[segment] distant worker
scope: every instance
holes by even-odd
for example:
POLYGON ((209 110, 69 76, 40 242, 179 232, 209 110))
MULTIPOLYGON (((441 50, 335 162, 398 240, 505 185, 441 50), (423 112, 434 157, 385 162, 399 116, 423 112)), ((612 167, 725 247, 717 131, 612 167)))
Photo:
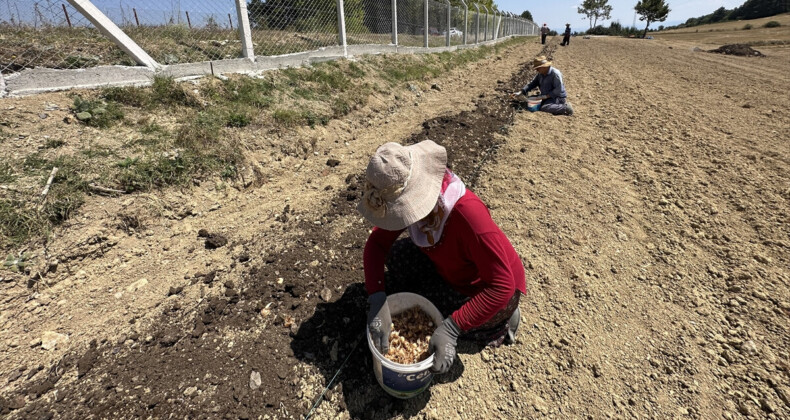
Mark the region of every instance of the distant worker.
POLYGON ((540 30, 541 36, 541 43, 544 44, 546 43, 546 38, 550 31, 550 30, 545 22, 540 30))
POLYGON ((559 45, 564 46, 569 45, 571 35, 571 31, 570 24, 566 22, 566 27, 563 36, 563 40, 561 44, 559 45))
POLYGON ((546 112, 556 115, 573 115, 573 109, 570 103, 567 103, 567 94, 564 86, 561 72, 552 66, 552 62, 548 60, 545 56, 539 56, 533 60, 533 67, 538 73, 533 80, 520 91, 513 94, 513 98, 523 94, 526 95, 532 90, 538 87, 541 95, 537 97, 541 100, 540 111, 546 112))

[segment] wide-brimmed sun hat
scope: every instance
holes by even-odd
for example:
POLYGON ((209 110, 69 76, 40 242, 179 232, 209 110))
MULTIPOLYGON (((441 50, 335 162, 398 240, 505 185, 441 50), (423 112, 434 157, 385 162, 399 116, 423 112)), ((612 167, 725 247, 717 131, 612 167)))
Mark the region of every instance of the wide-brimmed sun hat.
POLYGON ((552 62, 548 60, 545 56, 537 56, 533 61, 533 69, 536 69, 542 67, 550 67, 552 64, 552 62))
POLYGON ((377 227, 388 230, 400 230, 418 221, 429 214, 436 204, 440 193, 447 162, 447 154, 445 148, 430 140, 426 140, 417 144, 405 146, 392 142, 381 145, 370 159, 366 171, 366 181, 362 198, 357 207, 358 211, 369 221, 377 227))

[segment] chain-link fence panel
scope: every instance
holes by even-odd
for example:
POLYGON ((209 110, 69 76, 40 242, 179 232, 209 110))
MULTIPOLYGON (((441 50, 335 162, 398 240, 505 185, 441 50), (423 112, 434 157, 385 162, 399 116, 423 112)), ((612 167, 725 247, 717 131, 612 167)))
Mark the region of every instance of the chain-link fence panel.
POLYGON ((392 0, 345 0, 344 5, 346 30, 347 44, 392 44, 392 0))
POLYGON ((463 9, 458 7, 453 7, 451 10, 450 31, 451 39, 451 45, 462 45, 465 28, 464 21, 465 18, 463 9))
POLYGON ((112 42, 101 34, 87 19, 65 1, 47 0, 34 1, 28 0, 0 0, 0 73, 9 74, 29 68, 42 67, 58 69, 70 69, 85 68, 100 65, 135 65, 134 61, 112 42))
POLYGON ((397 0, 397 20, 398 44, 404 46, 424 46, 423 38, 424 16, 424 0, 397 0))
MULTIPOLYGON (((336 0, 253 0, 247 5, 252 34, 252 38, 256 55, 268 56, 315 50, 322 47, 340 45, 338 17, 336 0)), ((350 0, 345 3, 346 14, 345 18, 347 27, 351 25, 358 26, 363 17, 360 6, 361 0, 350 0), (355 15, 351 16, 347 13, 350 9, 355 15)))
POLYGON ((429 27, 429 47, 440 47, 445 45, 445 35, 447 27, 447 8, 446 4, 430 0, 429 1, 429 17, 428 21, 429 27))
POLYGON ((238 29, 237 13, 234 0, 92 0, 93 4, 118 26, 156 61, 163 64, 188 63, 240 57, 242 52, 238 29))

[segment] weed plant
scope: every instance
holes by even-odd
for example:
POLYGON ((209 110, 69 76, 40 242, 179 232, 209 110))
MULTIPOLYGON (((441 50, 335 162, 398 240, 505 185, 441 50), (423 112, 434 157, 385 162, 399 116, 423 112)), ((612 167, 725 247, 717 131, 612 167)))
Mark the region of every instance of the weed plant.
POLYGON ((89 114, 83 122, 87 125, 99 128, 107 128, 113 126, 115 123, 124 118, 124 113, 116 102, 107 102, 100 100, 88 100, 84 99, 80 96, 75 96, 73 104, 73 110, 75 114, 87 113, 89 114))

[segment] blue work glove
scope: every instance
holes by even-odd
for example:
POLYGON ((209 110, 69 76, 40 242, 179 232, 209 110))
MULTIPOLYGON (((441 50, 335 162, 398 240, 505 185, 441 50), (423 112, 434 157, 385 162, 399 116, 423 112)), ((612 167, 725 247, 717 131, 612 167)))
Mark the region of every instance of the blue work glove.
POLYGON ((460 328, 451 317, 447 317, 440 326, 436 329, 429 342, 429 352, 434 353, 434 363, 431 370, 435 373, 442 374, 448 372, 455 360, 456 352, 457 339, 461 332, 460 328))
POLYGON ((370 308, 367 320, 368 328, 374 345, 382 355, 386 355, 389 349, 389 338, 392 322, 386 294, 383 291, 374 293, 368 297, 370 308))

